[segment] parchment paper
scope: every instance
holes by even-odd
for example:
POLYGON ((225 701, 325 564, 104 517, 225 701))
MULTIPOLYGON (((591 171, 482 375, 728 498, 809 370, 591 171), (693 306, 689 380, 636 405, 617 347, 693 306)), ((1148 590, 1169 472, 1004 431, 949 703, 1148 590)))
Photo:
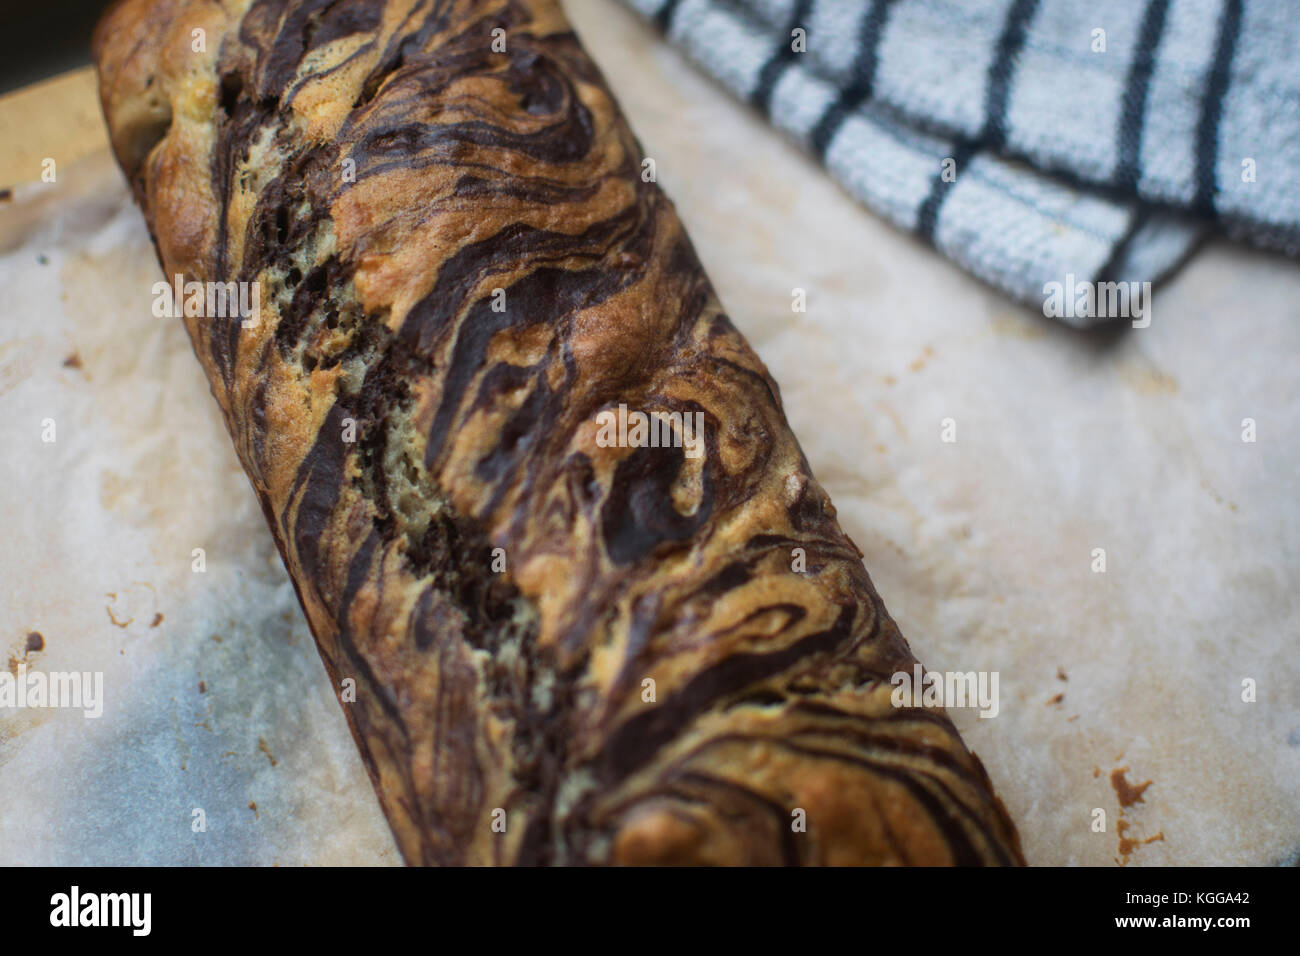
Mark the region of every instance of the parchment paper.
MULTIPOLYGON (((986 764, 1035 864, 1271 864, 1295 862, 1300 842, 1300 511, 1296 502, 1300 275, 1282 259, 1215 244, 1154 296, 1152 326, 1083 335, 1014 306, 854 204, 813 165, 612 2, 586 0, 565 5, 624 106, 731 314, 780 382, 789 418, 894 617, 929 669, 999 672, 1000 712, 990 720, 959 709, 952 716, 986 764), (806 290, 807 313, 792 312, 793 289, 806 290), (1242 419, 1255 419, 1257 441, 1242 442, 1242 419), (953 418, 957 441, 941 441, 943 419, 953 418), (1243 679, 1256 682, 1256 701, 1243 702, 1243 679), (1106 572, 1094 572, 1095 548, 1106 549, 1106 572)), ((400 863, 271 539, 179 322, 152 318, 150 286, 162 276, 146 232, 116 169, 102 151, 43 187, 23 187, 0 210, 0 462, 6 547, 0 552, 0 666, 104 672, 106 706, 98 720, 67 710, 0 710, 0 863, 400 863), (206 572, 192 571, 192 549, 205 549, 206 572), (56 441, 42 442, 43 419, 56 420, 56 441), (194 809, 205 810, 207 832, 193 832, 194 809), (27 651, 30 632, 40 632, 44 649, 27 651)))

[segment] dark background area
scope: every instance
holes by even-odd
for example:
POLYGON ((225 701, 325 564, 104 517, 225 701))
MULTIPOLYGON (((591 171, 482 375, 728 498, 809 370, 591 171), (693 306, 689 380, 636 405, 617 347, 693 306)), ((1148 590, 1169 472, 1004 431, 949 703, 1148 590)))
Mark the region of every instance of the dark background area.
POLYGON ((0 95, 65 71, 90 63, 90 40, 94 25, 110 0, 0 0, 0 95))

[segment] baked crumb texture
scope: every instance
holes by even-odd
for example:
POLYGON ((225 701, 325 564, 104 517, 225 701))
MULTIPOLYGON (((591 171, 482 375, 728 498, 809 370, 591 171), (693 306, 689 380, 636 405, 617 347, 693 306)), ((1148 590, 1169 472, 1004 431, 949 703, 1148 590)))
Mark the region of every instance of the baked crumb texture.
POLYGON ((643 152, 556 3, 545 0, 338 2, 123 0, 101 22, 94 49, 113 147, 144 211, 167 277, 260 284, 260 324, 243 329, 237 317, 184 319, 245 469, 263 507, 404 858, 419 864, 969 864, 1022 862, 1017 836, 984 771, 942 711, 891 707, 889 676, 914 662, 785 420, 775 382, 723 311, 669 200, 642 176, 643 152), (622 404, 632 411, 703 413, 704 454, 691 459, 682 448, 600 447, 597 416, 622 404))

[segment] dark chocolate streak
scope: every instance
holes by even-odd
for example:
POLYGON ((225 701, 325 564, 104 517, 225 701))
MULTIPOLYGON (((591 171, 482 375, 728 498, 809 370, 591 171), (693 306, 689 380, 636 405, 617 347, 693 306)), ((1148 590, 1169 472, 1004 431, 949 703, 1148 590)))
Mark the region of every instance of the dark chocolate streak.
POLYGON ((213 278, 261 283, 263 328, 215 318, 189 327, 334 681, 355 680, 356 700, 343 706, 402 853, 410 863, 811 862, 1017 863, 1018 841, 982 770, 944 714, 888 707, 889 675, 914 661, 785 422, 776 385, 722 310, 669 202, 639 174, 643 155, 592 63, 549 0, 255 0, 226 27, 212 69, 213 278), (679 448, 604 448, 595 441, 597 416, 620 407, 702 417, 702 457, 679 448), (808 805, 809 832, 792 831, 791 811, 808 805), (493 50, 494 29, 506 29, 507 50, 493 50), (506 811, 507 832, 492 828, 496 809, 506 811), (826 810, 822 800, 865 800, 826 810))

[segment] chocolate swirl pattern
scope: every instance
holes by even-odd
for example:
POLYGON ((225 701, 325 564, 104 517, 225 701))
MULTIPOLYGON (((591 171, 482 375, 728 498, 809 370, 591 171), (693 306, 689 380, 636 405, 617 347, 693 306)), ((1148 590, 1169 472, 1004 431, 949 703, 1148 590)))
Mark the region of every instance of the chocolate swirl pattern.
POLYGON ((165 271, 191 280, 259 283, 262 321, 247 329, 236 318, 188 317, 184 320, 337 689, 354 680, 357 697, 343 705, 402 853, 410 864, 752 863, 1022 863, 1017 836, 984 771, 942 711, 892 707, 889 676, 915 663, 785 421, 776 384, 723 312, 668 199, 641 175, 642 153, 594 65, 551 0, 122 0, 99 26, 95 51, 113 147, 145 213, 165 271), (601 414, 619 408, 702 416, 702 455, 677 447, 608 447, 598 440, 601 414))

